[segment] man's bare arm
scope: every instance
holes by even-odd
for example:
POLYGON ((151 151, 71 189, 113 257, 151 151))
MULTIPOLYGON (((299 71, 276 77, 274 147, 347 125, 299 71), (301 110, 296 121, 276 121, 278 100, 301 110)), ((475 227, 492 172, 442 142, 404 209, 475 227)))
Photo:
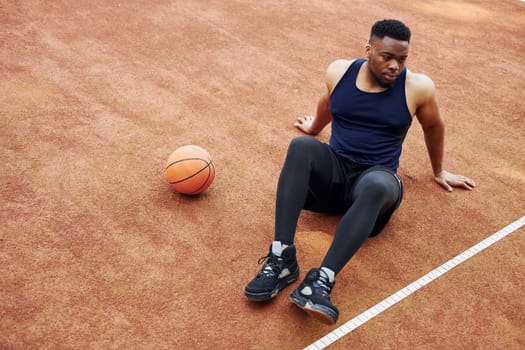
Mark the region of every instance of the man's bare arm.
POLYGON ((298 117, 294 125, 305 133, 315 135, 319 133, 329 124, 332 119, 332 116, 330 110, 330 97, 331 93, 352 62, 348 60, 336 60, 331 63, 327 69, 325 79, 327 90, 318 101, 316 113, 315 117, 310 115, 298 117))
POLYGON ((435 181, 448 191, 452 191, 452 187, 462 187, 471 190, 475 185, 474 181, 462 175, 453 174, 445 170, 443 166, 445 131, 445 125, 440 115, 435 95, 435 88, 433 82, 427 77, 423 75, 418 75, 417 79, 419 95, 418 100, 420 101, 416 110, 416 115, 421 125, 424 132, 425 142, 433 171, 435 181))
POLYGON ((329 105, 329 101, 330 97, 327 91, 326 93, 322 95, 318 102, 316 116, 302 116, 297 118, 297 122, 293 123, 296 127, 307 134, 315 135, 322 131, 325 126, 330 122, 332 117, 330 112, 329 105))

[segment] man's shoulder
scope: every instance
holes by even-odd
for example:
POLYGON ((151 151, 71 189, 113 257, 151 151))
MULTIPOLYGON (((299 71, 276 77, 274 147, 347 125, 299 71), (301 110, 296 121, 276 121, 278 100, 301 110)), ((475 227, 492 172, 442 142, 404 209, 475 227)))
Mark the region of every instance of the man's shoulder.
POLYGON ((430 101, 433 101, 435 97, 435 86, 433 82, 426 74, 420 73, 414 73, 407 69, 406 82, 405 86, 407 94, 407 99, 413 101, 415 104, 415 109, 424 104, 430 101))
POLYGON ((330 92, 331 92, 348 69, 355 60, 356 59, 336 59, 330 63, 327 69, 326 74, 326 82, 330 92))
POLYGON ((431 78, 426 75, 427 74, 413 72, 407 69, 406 80, 407 85, 411 88, 418 91, 421 90, 426 90, 430 89, 433 90, 434 88, 434 84, 431 78))
POLYGON ((435 87, 434 83, 430 77, 425 74, 421 73, 415 73, 407 69, 406 82, 406 89, 409 94, 414 97, 419 101, 427 101, 428 99, 432 99, 435 94, 435 87))
POLYGON ((341 72, 341 71, 345 72, 356 59, 336 59, 330 63, 328 67, 328 71, 334 71, 341 72))

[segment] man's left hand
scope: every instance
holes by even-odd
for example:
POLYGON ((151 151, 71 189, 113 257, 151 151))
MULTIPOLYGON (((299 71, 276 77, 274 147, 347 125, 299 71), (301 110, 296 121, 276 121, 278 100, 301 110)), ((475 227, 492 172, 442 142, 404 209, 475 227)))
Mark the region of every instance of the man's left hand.
POLYGON ((435 181, 449 192, 453 190, 453 187, 459 187, 471 190, 477 185, 474 182, 474 181, 462 175, 454 174, 448 172, 444 170, 434 176, 435 181))

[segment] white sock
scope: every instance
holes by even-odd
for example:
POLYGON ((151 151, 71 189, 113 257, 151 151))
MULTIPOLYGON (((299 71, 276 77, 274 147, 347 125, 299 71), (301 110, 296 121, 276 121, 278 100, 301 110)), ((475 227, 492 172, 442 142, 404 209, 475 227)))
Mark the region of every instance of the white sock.
POLYGON ((335 272, 332 270, 326 267, 321 267, 321 271, 328 279, 330 283, 334 282, 335 278, 335 272))
POLYGON ((280 258, 283 250, 282 243, 279 241, 273 241, 272 244, 272 253, 277 256, 280 258))

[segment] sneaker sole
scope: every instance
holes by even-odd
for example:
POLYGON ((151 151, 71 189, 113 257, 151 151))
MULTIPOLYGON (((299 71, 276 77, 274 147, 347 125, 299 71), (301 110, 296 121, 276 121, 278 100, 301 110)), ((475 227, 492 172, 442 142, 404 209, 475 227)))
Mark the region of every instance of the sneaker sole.
POLYGON ((325 306, 321 305, 312 304, 309 299, 302 296, 295 291, 290 295, 290 300, 297 306, 318 320, 326 324, 332 325, 336 323, 338 318, 338 314, 331 309, 325 306))
POLYGON ((285 279, 280 282, 271 292, 257 293, 250 292, 245 290, 245 295, 249 300, 256 301, 267 301, 272 299, 283 289, 290 284, 294 282, 298 279, 299 275, 299 268, 297 270, 285 279))

